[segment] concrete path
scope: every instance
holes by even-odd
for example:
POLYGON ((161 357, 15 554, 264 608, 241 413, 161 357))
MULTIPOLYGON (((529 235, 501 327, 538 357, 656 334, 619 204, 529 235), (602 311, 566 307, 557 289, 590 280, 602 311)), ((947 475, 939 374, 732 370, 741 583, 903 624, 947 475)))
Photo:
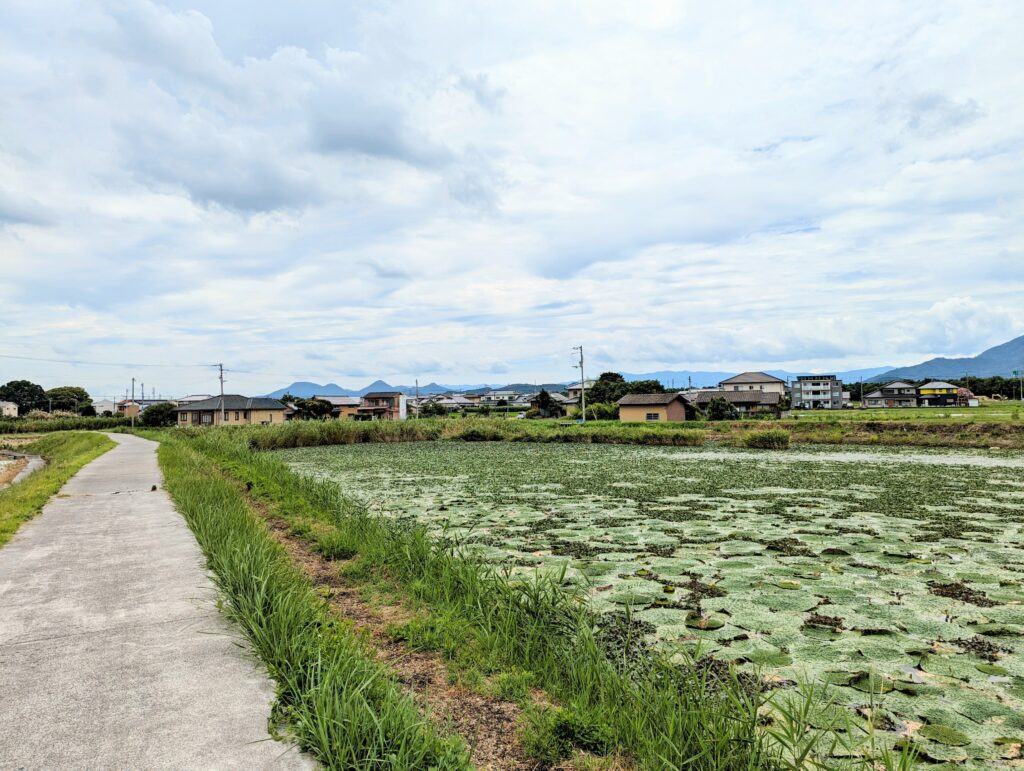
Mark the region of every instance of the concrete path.
POLYGON ((111 435, 119 445, 86 466, 0 552, 0 769, 205 769, 310 768, 314 765, 293 747, 270 739, 267 724, 274 687, 244 645, 241 635, 216 609, 216 594, 195 539, 163 490, 153 442, 129 435, 111 435))

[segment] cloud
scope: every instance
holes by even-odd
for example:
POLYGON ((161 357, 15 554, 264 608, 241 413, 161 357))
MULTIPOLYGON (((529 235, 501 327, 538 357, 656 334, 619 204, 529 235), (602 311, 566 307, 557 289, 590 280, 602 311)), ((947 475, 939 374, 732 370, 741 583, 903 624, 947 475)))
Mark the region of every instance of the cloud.
MULTIPOLYGON (((581 8, 529 1, 486 9, 405 0, 384 7, 313 0, 298 8, 223 0, 59 0, 52 4, 9 3, 0 8, 0 314, 5 352, 102 362, 173 363, 153 382, 166 392, 205 392, 217 387, 201 364, 228 362, 236 389, 259 394, 296 379, 353 384, 379 376, 407 382, 426 375, 446 382, 571 380, 571 347, 582 343, 601 368, 640 372, 660 369, 766 367, 837 369, 914 362, 935 354, 968 355, 1024 332, 1019 303, 1024 291, 1024 114, 1016 74, 1024 70, 1016 6, 952 3, 838 12, 810 3, 786 11, 592 2, 581 8)), ((131 368, 43 365, 18 374, 120 390, 131 368)))

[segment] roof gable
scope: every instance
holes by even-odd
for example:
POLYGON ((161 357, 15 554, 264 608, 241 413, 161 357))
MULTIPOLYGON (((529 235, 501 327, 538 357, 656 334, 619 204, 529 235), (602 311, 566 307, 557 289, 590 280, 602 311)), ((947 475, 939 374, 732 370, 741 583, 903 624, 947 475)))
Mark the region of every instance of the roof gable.
POLYGON ((779 378, 775 377, 763 372, 745 372, 722 381, 721 384, 742 384, 765 383, 784 383, 785 381, 779 378))

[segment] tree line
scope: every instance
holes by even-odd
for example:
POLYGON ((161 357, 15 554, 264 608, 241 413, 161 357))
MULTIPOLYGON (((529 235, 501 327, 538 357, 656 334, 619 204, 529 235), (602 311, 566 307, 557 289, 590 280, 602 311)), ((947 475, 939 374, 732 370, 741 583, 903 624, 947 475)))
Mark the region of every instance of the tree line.
POLYGON ((61 386, 45 390, 39 385, 27 380, 14 380, 0 386, 0 401, 12 402, 18 406, 18 415, 22 416, 34 410, 50 412, 69 412, 84 416, 95 416, 96 412, 89 394, 84 388, 77 386, 61 386))

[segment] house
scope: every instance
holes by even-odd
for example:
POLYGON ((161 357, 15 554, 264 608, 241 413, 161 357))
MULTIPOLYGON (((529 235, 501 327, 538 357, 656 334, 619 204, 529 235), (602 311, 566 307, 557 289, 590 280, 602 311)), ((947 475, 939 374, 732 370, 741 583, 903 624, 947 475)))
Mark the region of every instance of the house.
POLYGON ((547 409, 541 409, 539 398, 540 394, 531 394, 526 406, 531 409, 535 409, 539 411, 542 417, 561 417, 566 415, 568 408, 572 406, 577 406, 573 400, 563 394, 557 393, 549 393, 549 403, 547 409))
POLYGON ((934 407, 957 406, 960 402, 958 395, 958 387, 945 381, 930 381, 917 388, 918 405, 924 407, 934 407))
POLYGON ((407 401, 405 395, 397 391, 371 392, 364 395, 357 409, 356 419, 363 420, 404 420, 407 416, 407 401))
POLYGON ((722 391, 759 391, 784 395, 786 391, 786 381, 763 372, 745 372, 720 382, 719 386, 722 391))
POLYGON ((116 413, 125 417, 137 417, 147 408, 154 405, 168 403, 168 399, 149 399, 140 398, 136 399, 125 399, 121 400, 116 403, 116 413))
POLYGON ((783 394, 777 391, 746 390, 740 391, 724 390, 722 391, 701 391, 697 393, 693 403, 702 410, 706 410, 714 399, 721 398, 730 404, 741 414, 747 415, 758 414, 773 414, 778 415, 781 410, 783 394))
POLYGON ((865 395, 862 399, 862 407, 892 408, 917 407, 917 390, 915 386, 902 381, 895 381, 865 395))
POLYGON ((465 409, 469 407, 474 407, 475 403, 464 396, 460 394, 454 394, 433 399, 433 403, 444 407, 446 411, 450 413, 465 409))
POLYGON ((492 390, 482 395, 479 404, 495 405, 501 402, 509 403, 517 396, 517 392, 510 390, 492 390))
POLYGON ((576 383, 569 385, 566 389, 566 393, 572 402, 578 404, 580 403, 582 393, 592 387, 595 381, 592 379, 588 379, 583 382, 576 383))
POLYGON ((213 398, 213 395, 209 394, 194 394, 174 399, 172 400, 178 405, 202 401, 213 398))
POLYGON ((332 407, 331 417, 335 419, 346 419, 355 418, 358 414, 358 409, 361 403, 361 398, 352 396, 315 395, 311 398, 329 402, 332 407))
POLYGON ((177 405, 173 411, 177 416, 177 426, 263 425, 280 424, 285 421, 286 405, 275 399, 260 397, 250 397, 234 394, 227 394, 222 397, 218 396, 177 405))
POLYGON ((792 387, 792 406, 796 409, 840 409, 848 404, 848 391, 845 404, 842 380, 838 379, 836 375, 808 375, 798 376, 792 387))
POLYGON ((92 402, 92 406, 95 410, 95 414, 99 416, 103 416, 107 413, 113 415, 117 409, 116 403, 110 399, 99 399, 92 402))
POLYGON ((671 393, 641 394, 627 394, 618 400, 620 422, 686 421, 688 417, 687 403, 685 397, 678 392, 671 393))
POLYGON ((18 406, 16 403, 7 401, 0 401, 0 417, 7 418, 14 418, 18 417, 18 406))

